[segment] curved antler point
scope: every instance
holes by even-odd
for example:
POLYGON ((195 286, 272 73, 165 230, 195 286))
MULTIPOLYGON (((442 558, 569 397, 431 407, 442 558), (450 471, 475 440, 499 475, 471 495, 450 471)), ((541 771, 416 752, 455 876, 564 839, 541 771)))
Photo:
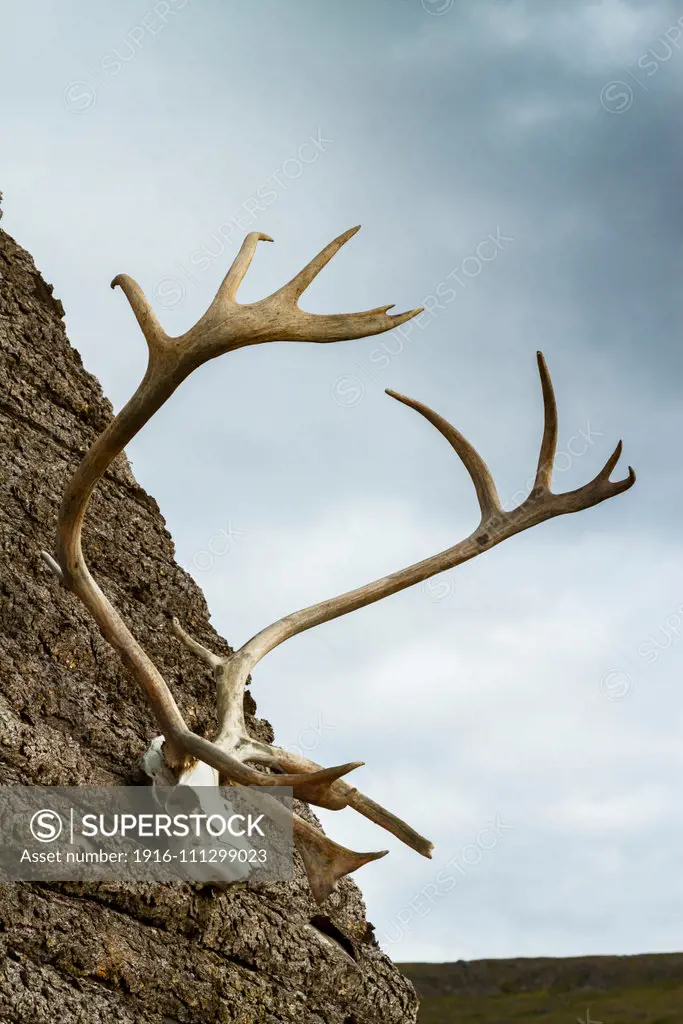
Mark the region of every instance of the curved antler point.
POLYGON ((360 224, 352 227, 343 232, 335 238, 331 244, 340 247, 357 234, 361 227, 360 224))
POLYGON ((623 442, 619 440, 612 453, 607 460, 599 476, 604 480, 609 480, 610 475, 614 469, 621 455, 623 447, 623 442))
POLYGON ((614 489, 611 496, 622 493, 632 487, 636 480, 636 474, 634 468, 630 466, 628 468, 628 474, 624 479, 610 484, 614 489))
POLYGON ((387 318, 391 323, 391 328, 396 327, 414 318, 424 311, 424 307, 418 307, 403 313, 393 315, 387 314, 387 318))
POLYGON ((537 363, 541 374, 549 378, 550 376, 548 367, 547 362, 543 353, 541 350, 537 350, 537 363))

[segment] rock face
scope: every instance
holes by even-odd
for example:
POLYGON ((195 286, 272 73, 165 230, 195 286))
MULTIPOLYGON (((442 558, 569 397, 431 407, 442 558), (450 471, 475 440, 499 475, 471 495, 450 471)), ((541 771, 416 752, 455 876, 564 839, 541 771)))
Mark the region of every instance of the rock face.
MULTIPOLYGON (((417 1003, 413 988, 376 945, 357 886, 347 878, 321 909, 314 904, 298 860, 293 883, 236 885, 223 892, 187 884, 61 883, 0 885, 0 1023, 5 1024, 228 1024, 394 1024, 415 1022, 417 1003)), ((57 511, 66 478, 113 411, 65 336, 62 307, 36 269, 31 257, 0 229, 0 785, 118 785, 135 783, 134 766, 156 731, 143 697, 78 602, 63 590, 39 558, 40 549, 52 550, 57 511)), ((201 642, 224 654, 230 649, 211 627, 204 597, 192 579, 175 563, 173 543, 156 503, 136 482, 125 457, 121 455, 94 496, 84 531, 84 546, 91 569, 168 681, 189 724, 204 735, 213 727, 213 683, 207 671, 169 633, 168 618, 176 614, 201 642)), ((260 738, 273 739, 270 724, 257 718, 250 694, 246 698, 250 727, 260 738)))

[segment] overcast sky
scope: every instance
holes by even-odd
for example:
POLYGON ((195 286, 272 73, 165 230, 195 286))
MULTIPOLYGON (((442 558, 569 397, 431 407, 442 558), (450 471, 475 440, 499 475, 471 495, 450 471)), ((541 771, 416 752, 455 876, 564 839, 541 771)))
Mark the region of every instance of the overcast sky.
POLYGON ((260 247, 239 296, 249 302, 280 286, 329 240, 355 223, 364 226, 317 280, 302 303, 313 312, 353 311, 395 301, 398 311, 427 302, 432 312, 407 331, 336 345, 267 345, 226 356, 197 371, 128 449, 137 478, 159 501, 183 564, 204 588, 216 628, 236 647, 275 618, 449 547, 476 526, 477 507, 469 479, 444 439, 418 415, 382 394, 389 386, 429 404, 466 433, 489 462, 505 504, 521 498, 534 470, 543 418, 534 351, 545 352, 560 403, 560 440, 554 487, 569 490, 596 474, 619 438, 639 478, 634 489, 596 508, 539 526, 457 570, 296 638, 273 652, 256 670, 252 692, 280 739, 324 764, 366 760, 352 780, 435 841, 434 859, 425 860, 350 811, 323 816, 331 836, 360 850, 390 848, 391 855, 356 874, 383 947, 398 961, 681 950, 683 825, 681 500, 681 371, 683 2, 660 0, 198 0, 33 3, 0 3, 0 172, 5 228, 28 249, 66 307, 68 335, 118 410, 145 372, 146 348, 122 292, 108 289, 113 275, 124 271, 141 282, 169 334, 183 333, 206 309, 246 230, 265 231, 276 245, 260 247))

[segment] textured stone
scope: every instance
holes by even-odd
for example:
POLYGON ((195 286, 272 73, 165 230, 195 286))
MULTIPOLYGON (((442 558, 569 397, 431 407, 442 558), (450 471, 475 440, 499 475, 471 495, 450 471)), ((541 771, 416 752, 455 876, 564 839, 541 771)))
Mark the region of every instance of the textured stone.
MULTIPOLYGON (((346 878, 322 909, 314 905, 298 858, 293 883, 232 886, 224 892, 187 884, 19 884, 0 887, 0 1021, 4 1024, 208 1024, 234 1022, 241 1024, 411 1024, 417 1015, 414 989, 376 945, 357 886, 346 878)), ((62 307, 36 269, 30 256, 0 229, 0 784, 118 785, 135 783, 134 765, 157 730, 142 695, 77 601, 62 589, 38 557, 41 549, 52 550, 57 511, 65 479, 113 411, 65 336, 62 307)), ((177 615, 201 642, 225 654, 230 646, 212 629, 204 597, 192 578, 175 563, 173 543, 156 502, 136 483, 125 456, 120 456, 95 494, 84 530, 84 549, 93 572, 168 681, 190 725, 204 735, 213 727, 213 684, 207 671, 171 636, 168 617, 177 615)), ((273 739, 270 724, 255 717, 255 702, 246 694, 250 729, 263 739, 273 739)))

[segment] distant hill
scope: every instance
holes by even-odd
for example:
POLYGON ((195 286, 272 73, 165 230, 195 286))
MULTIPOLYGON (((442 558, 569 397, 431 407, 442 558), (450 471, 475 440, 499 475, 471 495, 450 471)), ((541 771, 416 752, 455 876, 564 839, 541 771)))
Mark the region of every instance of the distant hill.
POLYGON ((398 965, 414 985, 420 998, 419 1024, 521 1024, 527 1020, 551 1024, 683 1024, 683 953, 630 956, 597 956, 566 958, 524 958, 500 960, 459 961, 452 963, 406 963, 398 965))

